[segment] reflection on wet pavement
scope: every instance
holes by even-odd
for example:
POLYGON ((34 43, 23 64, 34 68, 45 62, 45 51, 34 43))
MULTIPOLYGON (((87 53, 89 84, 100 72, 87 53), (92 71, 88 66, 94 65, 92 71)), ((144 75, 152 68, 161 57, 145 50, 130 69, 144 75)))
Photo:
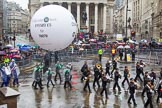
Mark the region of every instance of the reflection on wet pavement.
MULTIPOLYGON (((43 90, 34 90, 31 85, 32 81, 31 77, 25 83, 20 86, 18 90, 21 94, 18 99, 18 108, 134 108, 134 106, 132 105, 128 105, 127 102, 129 95, 128 91, 126 91, 128 87, 127 83, 126 83, 124 88, 120 85, 122 89, 122 93, 114 92, 112 91, 113 83, 112 81, 108 86, 108 99, 105 98, 105 96, 101 97, 100 94, 102 88, 98 88, 94 89, 92 87, 92 81, 90 84, 91 90, 92 88, 92 93, 87 92, 83 91, 83 88, 84 84, 80 82, 80 76, 78 72, 80 70, 72 72, 73 76, 72 84, 73 88, 72 90, 68 89, 69 88, 64 89, 62 84, 56 84, 55 88, 52 87, 46 88, 45 81, 44 84, 45 85, 43 90)), ((136 94, 136 100, 138 104, 137 108, 143 108, 144 105, 144 101, 146 101, 147 97, 141 98, 141 90, 138 90, 136 94)), ((131 72, 131 76, 134 77, 135 75, 135 64, 119 64, 119 68, 122 75, 122 73, 125 65, 127 65, 131 72)), ((79 70, 83 63, 83 62, 79 63, 75 63, 75 65, 79 70)), ((154 103, 154 108, 160 108, 154 103)), ((151 70, 147 66, 146 70, 151 70)), ((105 65, 106 60, 104 63, 103 61, 103 66, 105 66, 105 65)), ((123 80, 123 76, 121 80, 120 78, 120 82, 123 80)), ((93 63, 90 61, 88 61, 88 63, 93 63)), ((156 98, 156 95, 155 97, 154 101, 156 98)))

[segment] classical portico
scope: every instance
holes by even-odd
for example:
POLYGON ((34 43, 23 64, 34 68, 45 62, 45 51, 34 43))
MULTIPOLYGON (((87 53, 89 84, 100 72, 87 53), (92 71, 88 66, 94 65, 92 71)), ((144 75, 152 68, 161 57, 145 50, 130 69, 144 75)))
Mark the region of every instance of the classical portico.
MULTIPOLYGON (((47 0, 41 0, 39 1, 40 7, 52 4, 55 4, 60 5, 66 8, 72 13, 75 18, 77 22, 78 28, 78 30, 81 30, 86 28, 89 33, 89 31, 91 32, 98 33, 98 31, 103 30, 103 32, 105 32, 112 28, 112 24, 111 23, 109 18, 108 20, 109 8, 108 8, 110 5, 108 3, 109 0, 74 0, 48 0, 48 2, 45 1, 47 0), (82 16, 84 11, 87 15, 87 19, 86 22, 84 22, 82 16)), ((113 0, 110 1, 113 2, 113 0)), ((39 0, 34 0, 37 1, 39 0)), ((32 7, 32 2, 31 5, 32 7)), ((33 13, 34 15, 34 12, 33 13)))

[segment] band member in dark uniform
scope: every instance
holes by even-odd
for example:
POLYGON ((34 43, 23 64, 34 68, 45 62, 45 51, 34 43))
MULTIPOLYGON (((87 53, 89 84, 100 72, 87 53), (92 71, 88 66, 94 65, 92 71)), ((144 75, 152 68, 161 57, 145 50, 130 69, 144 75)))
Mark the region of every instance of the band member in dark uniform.
POLYGON ((147 100, 144 106, 146 108, 147 108, 147 107, 150 103, 150 108, 153 108, 152 98, 153 88, 154 88, 151 83, 152 82, 148 82, 146 91, 147 93, 147 100))
POLYGON ((135 83, 133 78, 130 79, 129 88, 128 87, 130 95, 130 96, 128 100, 128 104, 131 104, 130 100, 131 102, 131 98, 134 104, 134 106, 137 106, 136 102, 134 97, 135 91, 137 88, 137 84, 135 83))
POLYGON ((121 75, 120 75, 117 67, 116 70, 114 73, 114 84, 113 88, 114 92, 117 85, 118 88, 118 91, 121 92, 121 89, 118 82, 120 77, 121 80, 121 75))
POLYGON ((91 75, 90 69, 88 69, 85 75, 85 85, 83 90, 86 91, 87 86, 89 90, 89 93, 91 93, 91 91, 89 83, 91 75))
POLYGON ((147 87, 147 83, 151 81, 151 77, 149 76, 148 72, 145 72, 144 79, 144 86, 141 96, 145 97, 144 96, 145 91, 146 92, 147 87))
POLYGON ((157 92, 158 94, 156 102, 159 103, 159 99, 162 98, 162 82, 159 83, 161 84, 159 84, 157 92))
POLYGON ((111 62, 107 61, 106 66, 106 75, 107 73, 110 77, 110 63, 111 62))
POLYGON ((123 87, 126 80, 129 86, 129 80, 128 79, 130 76, 130 74, 127 66, 125 66, 124 73, 124 79, 122 83, 122 85, 123 87))
POLYGON ((134 80, 135 80, 136 82, 138 77, 142 83, 143 82, 142 78, 140 76, 142 72, 142 69, 141 71, 142 68, 141 69, 140 64, 138 62, 136 65, 136 76, 134 80))
POLYGON ((103 95, 104 90, 105 92, 106 99, 108 99, 107 91, 106 86, 107 88, 107 84, 110 80, 106 78, 106 77, 105 73, 102 78, 102 90, 100 94, 102 97, 103 95))
POLYGON ((94 76, 93 87, 95 87, 95 83, 97 82, 98 87, 100 87, 99 80, 99 76, 100 72, 99 67, 100 69, 99 64, 96 64, 94 68, 94 76))
POLYGON ((113 64, 113 68, 111 72, 111 78, 113 75, 114 70, 117 68, 117 61, 115 59, 112 64, 113 64))
POLYGON ((81 78, 81 82, 83 82, 83 81, 88 69, 87 61, 85 61, 84 64, 81 69, 82 77, 81 78))

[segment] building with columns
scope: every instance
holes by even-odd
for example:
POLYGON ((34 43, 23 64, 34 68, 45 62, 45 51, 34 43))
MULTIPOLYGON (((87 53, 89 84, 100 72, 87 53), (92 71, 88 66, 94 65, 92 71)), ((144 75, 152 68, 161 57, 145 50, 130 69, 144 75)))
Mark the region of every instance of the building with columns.
POLYGON ((29 0, 29 6, 28 4, 30 15, 31 18, 37 10, 41 7, 52 4, 55 4, 60 5, 66 8, 72 13, 76 20, 78 25, 78 30, 81 30, 86 28, 88 32, 89 31, 95 33, 99 33, 97 32, 101 30, 105 33, 109 33, 112 34, 113 32, 113 16, 114 0, 47 0, 29 0), (87 16, 87 19, 85 24, 84 21, 82 17, 83 16, 83 12, 86 12, 87 16))

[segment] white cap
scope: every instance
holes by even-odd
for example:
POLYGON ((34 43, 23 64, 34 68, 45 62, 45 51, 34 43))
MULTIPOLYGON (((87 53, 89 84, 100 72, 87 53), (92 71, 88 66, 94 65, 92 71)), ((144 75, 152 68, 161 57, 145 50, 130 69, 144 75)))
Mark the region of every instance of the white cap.
POLYGON ((15 62, 14 58, 13 60, 12 58, 12 62, 15 62))

